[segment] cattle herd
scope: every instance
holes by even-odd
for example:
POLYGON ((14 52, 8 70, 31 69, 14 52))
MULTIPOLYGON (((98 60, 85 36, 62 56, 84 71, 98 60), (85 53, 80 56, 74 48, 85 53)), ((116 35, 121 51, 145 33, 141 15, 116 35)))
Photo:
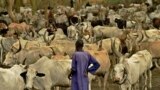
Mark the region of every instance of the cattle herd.
POLYGON ((119 90, 152 90, 152 70, 156 68, 160 69, 160 60, 160 30, 160 5, 153 5, 147 2, 145 3, 137 4, 133 3, 127 6, 127 7, 122 4, 119 4, 115 6, 111 6, 95 5, 97 4, 92 5, 88 3, 77 10, 68 6, 62 6, 60 5, 54 8, 50 7, 47 9, 43 9, 37 10, 35 14, 32 13, 32 9, 29 7, 20 7, 20 13, 14 13, 19 22, 12 22, 8 14, 5 10, 1 10, 0 17, 0 86, 0 90, 50 90, 55 89, 55 90, 64 88, 68 90, 71 85, 68 76, 71 70, 72 55, 75 50, 75 41, 79 39, 83 39, 84 43, 84 50, 90 53, 100 64, 100 68, 96 71, 95 75, 88 74, 89 80, 89 89, 92 90, 92 86, 93 80, 99 81, 98 86, 105 90, 109 90, 109 85, 108 78, 116 85, 120 86, 119 90), (142 85, 138 83, 143 81, 142 85))

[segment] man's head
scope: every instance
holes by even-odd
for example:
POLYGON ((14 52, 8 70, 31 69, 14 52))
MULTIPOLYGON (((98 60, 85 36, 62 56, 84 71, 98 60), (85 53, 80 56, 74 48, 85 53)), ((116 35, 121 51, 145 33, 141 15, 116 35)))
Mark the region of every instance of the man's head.
POLYGON ((76 48, 76 51, 78 51, 82 50, 84 44, 82 39, 78 39, 75 44, 76 48))

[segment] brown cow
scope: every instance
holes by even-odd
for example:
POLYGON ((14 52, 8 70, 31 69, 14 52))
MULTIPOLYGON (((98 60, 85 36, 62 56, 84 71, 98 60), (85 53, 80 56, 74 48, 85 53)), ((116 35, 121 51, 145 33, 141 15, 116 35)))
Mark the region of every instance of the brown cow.
POLYGON ((9 35, 7 36, 13 36, 15 33, 19 35, 20 34, 24 33, 29 34, 27 33, 33 32, 32 27, 32 26, 27 24, 24 22, 20 23, 13 23, 9 24, 8 28, 9 30, 7 34, 9 35))

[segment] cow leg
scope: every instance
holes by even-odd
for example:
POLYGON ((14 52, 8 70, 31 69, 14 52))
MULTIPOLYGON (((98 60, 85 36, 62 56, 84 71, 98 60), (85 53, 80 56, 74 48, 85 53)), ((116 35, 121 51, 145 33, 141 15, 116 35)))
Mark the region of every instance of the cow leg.
POLYGON ((91 90, 91 81, 89 84, 89 90, 91 90))
POLYGON ((128 89, 126 90, 132 90, 132 85, 129 85, 128 89))
MULTIPOLYGON (((52 82, 51 78, 42 79, 45 81, 43 81, 44 89, 45 90, 51 90, 52 86, 52 82)), ((48 77, 47 75, 46 77, 48 77)))
POLYGON ((95 79, 95 76, 94 76, 89 73, 88 75, 89 77, 89 90, 91 90, 91 88, 92 80, 95 79))
POLYGON ((131 90, 131 89, 129 89, 129 87, 132 87, 124 84, 121 85, 121 90, 131 90), (128 89, 127 89, 128 88, 128 89))
POLYGON ((103 90, 107 90, 105 89, 106 87, 106 83, 107 85, 107 89, 108 87, 108 81, 107 83, 109 72, 107 72, 104 77, 103 88, 103 90))
POLYGON ((96 76, 98 83, 98 87, 101 88, 102 86, 101 82, 101 78, 98 76, 96 76))
POLYGON ((54 90, 60 90, 60 87, 58 86, 56 86, 54 90))
POLYGON ((1 52, 0 53, 1 57, 0 60, 1 58, 0 63, 1 65, 3 61, 2 62, 3 58, 3 48, 1 48, 1 52))
POLYGON ((148 77, 147 76, 147 72, 144 73, 145 78, 144 89, 145 90, 147 90, 147 81, 148 77))
POLYGON ((149 89, 151 90, 152 86, 152 74, 151 70, 148 71, 149 77, 149 89))
POLYGON ((133 84, 132 86, 132 90, 140 90, 139 85, 139 79, 136 84, 135 82, 134 86, 133 84))

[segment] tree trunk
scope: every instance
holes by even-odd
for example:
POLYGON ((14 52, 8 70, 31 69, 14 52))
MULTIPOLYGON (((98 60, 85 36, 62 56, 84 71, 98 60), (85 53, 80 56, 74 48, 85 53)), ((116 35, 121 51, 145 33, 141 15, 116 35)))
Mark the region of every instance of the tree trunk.
POLYGON ((37 9, 37 2, 35 2, 40 0, 30 0, 30 1, 32 8, 32 12, 34 15, 37 9))
POLYGON ((7 10, 10 18, 11 18, 12 22, 17 22, 16 18, 12 10, 13 9, 14 1, 15 0, 6 0, 7 4, 6 2, 7 6, 7 10))
POLYGON ((20 8, 22 5, 22 0, 15 0, 15 4, 14 7, 16 12, 19 13, 20 12, 20 8))

